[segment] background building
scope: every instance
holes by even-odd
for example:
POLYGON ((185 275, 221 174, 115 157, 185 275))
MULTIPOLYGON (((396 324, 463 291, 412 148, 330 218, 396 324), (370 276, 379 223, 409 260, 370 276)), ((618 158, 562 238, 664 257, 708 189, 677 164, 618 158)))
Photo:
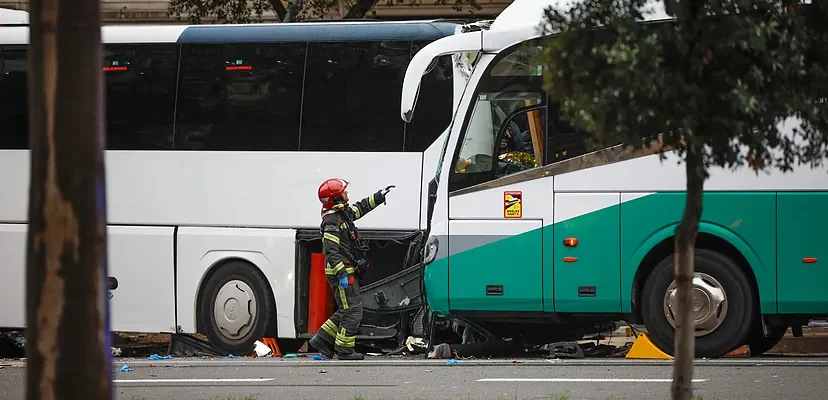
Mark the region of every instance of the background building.
MULTIPOLYGON (((514 0, 476 0, 481 10, 475 10, 468 6, 464 6, 462 11, 457 11, 453 5, 454 1, 449 0, 447 5, 436 5, 434 0, 413 0, 414 6, 411 0, 405 0, 403 4, 388 6, 386 0, 379 0, 374 9, 375 15, 369 12, 366 18, 397 20, 404 19, 455 18, 493 18, 514 0)), ((102 24, 178 24, 187 23, 186 17, 182 16, 180 21, 168 15, 167 9, 169 1, 159 0, 101 0, 102 18, 102 24)), ((29 11, 29 0, 0 0, 0 8, 6 8, 29 11)), ((332 7, 327 19, 339 19, 348 8, 344 5, 347 0, 339 0, 340 5, 332 7)), ((276 15, 272 11, 263 15, 263 21, 278 22, 276 15)), ((203 23, 213 22, 205 19, 203 23)), ((283 4, 287 5, 287 0, 283 0, 283 4)))

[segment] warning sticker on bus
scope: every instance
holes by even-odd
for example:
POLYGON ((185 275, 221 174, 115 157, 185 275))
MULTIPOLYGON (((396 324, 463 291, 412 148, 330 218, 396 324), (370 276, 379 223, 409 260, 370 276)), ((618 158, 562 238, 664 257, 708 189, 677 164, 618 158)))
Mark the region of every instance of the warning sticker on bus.
POLYGON ((504 191, 504 218, 522 218, 522 191, 504 191))

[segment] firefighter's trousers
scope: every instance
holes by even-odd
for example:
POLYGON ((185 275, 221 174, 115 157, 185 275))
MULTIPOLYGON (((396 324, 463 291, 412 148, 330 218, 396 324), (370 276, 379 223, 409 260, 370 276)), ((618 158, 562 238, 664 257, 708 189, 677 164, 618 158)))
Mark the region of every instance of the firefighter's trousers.
POLYGON ((354 351, 357 330, 363 318, 363 307, 359 293, 359 288, 358 279, 354 278, 353 283, 349 283, 348 287, 344 289, 337 282, 331 284, 338 309, 322 326, 319 332, 319 336, 328 343, 333 343, 336 353, 350 353, 354 351))

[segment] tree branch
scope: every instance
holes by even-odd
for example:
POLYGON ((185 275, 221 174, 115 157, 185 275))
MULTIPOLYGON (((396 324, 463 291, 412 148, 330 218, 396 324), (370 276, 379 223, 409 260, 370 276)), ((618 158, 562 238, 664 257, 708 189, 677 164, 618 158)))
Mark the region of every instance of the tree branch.
POLYGON ((281 23, 282 22, 288 22, 286 21, 285 20, 287 12, 287 11, 283 4, 281 0, 269 0, 269 2, 273 8, 275 13, 276 13, 281 23))
POLYGON ((344 19, 362 18, 374 7, 378 0, 356 0, 355 4, 350 8, 344 19))

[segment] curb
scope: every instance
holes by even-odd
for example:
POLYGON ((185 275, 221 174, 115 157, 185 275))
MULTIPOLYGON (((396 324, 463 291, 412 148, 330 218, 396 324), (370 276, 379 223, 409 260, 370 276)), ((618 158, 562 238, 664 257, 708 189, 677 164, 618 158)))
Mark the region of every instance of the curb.
POLYGON ((803 337, 795 337, 787 335, 773 348, 766 353, 779 355, 788 354, 794 354, 817 355, 828 354, 828 334, 816 335, 808 335, 803 333, 803 337))

